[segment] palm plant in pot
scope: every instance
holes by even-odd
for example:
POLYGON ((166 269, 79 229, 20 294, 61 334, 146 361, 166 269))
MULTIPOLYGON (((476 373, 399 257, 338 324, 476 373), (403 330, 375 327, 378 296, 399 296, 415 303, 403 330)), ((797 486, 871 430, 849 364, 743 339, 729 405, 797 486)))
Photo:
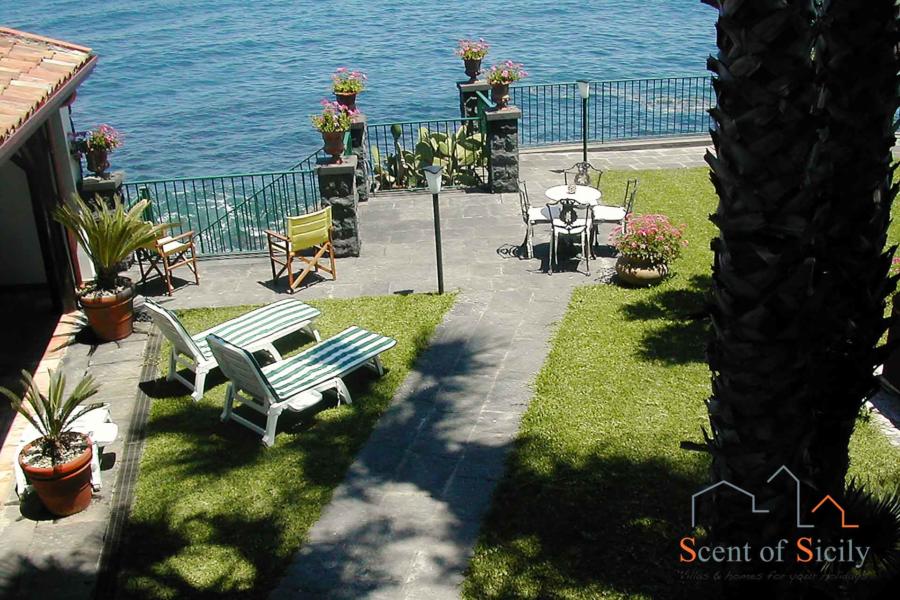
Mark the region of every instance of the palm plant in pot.
POLYGON ((685 225, 676 228, 665 215, 656 214, 628 215, 622 225, 614 228, 610 240, 620 254, 614 267, 620 280, 631 285, 652 285, 663 279, 669 273, 669 264, 680 256, 683 247, 687 245, 687 241, 683 239, 685 225))
POLYGON ((492 101, 501 109, 507 107, 509 100, 509 88, 510 84, 525 78, 529 75, 524 69, 523 64, 508 60, 494 65, 487 71, 486 78, 488 82, 492 87, 491 94, 492 101))
POLYGON ((118 274, 125 268, 125 261, 139 248, 151 247, 169 225, 165 224, 154 225, 142 219, 149 202, 142 199, 126 211, 119 197, 115 197, 112 209, 98 199, 96 209, 92 209, 77 194, 73 194, 71 203, 58 207, 54 214, 55 219, 74 233, 91 260, 96 274, 94 280, 86 284, 79 292, 79 301, 95 334, 102 340, 111 341, 125 338, 132 333, 133 301, 134 290, 131 280, 118 274))
POLYGON ((312 125, 322 133, 325 152, 333 156, 333 162, 340 162, 340 158, 345 149, 344 136, 351 126, 351 117, 357 114, 357 110, 349 108, 345 105, 324 99, 320 102, 323 107, 321 114, 311 116, 312 125))
POLYGON ((55 515, 65 516, 80 512, 90 504, 92 494, 91 481, 92 442, 88 436, 71 430, 74 422, 88 412, 103 407, 102 403, 93 403, 83 407, 84 402, 97 393, 98 387, 90 375, 81 379, 69 395, 65 396, 66 383, 62 371, 51 371, 47 396, 42 394, 28 371, 22 371, 22 383, 25 391, 21 396, 0 386, 0 392, 10 400, 12 407, 38 431, 41 436, 25 446, 19 454, 18 461, 29 482, 46 508, 55 515))
POLYGON ((332 75, 332 88, 338 103, 343 105, 350 109, 356 109, 356 98, 358 94, 365 90, 366 74, 360 71, 352 71, 344 67, 339 67, 332 75))

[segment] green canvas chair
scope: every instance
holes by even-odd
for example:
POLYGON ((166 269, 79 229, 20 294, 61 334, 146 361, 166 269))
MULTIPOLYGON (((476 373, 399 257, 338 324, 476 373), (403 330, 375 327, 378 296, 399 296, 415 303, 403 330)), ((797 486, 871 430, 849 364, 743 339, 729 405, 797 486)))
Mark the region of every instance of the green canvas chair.
POLYGON ((270 230, 266 230, 273 279, 273 283, 287 270, 289 292, 293 292, 311 271, 323 270, 336 279, 335 259, 332 238, 333 229, 331 207, 329 206, 319 211, 302 216, 286 218, 286 236, 270 230), (293 264, 295 259, 305 264, 304 269, 295 278, 293 264), (319 261, 323 259, 327 252, 331 267, 323 266, 319 261), (302 256, 298 253, 313 248, 313 257, 302 256), (276 271, 276 265, 281 267, 276 271))

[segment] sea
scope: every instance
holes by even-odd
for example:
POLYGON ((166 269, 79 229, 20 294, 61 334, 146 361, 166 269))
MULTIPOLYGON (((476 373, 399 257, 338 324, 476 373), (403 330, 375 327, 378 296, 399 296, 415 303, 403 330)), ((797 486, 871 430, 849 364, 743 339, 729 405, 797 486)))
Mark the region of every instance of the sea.
POLYGON ((524 83, 553 83, 580 79, 605 80, 705 74, 706 57, 715 50, 715 10, 697 0, 481 0, 477 1, 277 0, 0 0, 0 24, 90 47, 100 56, 98 66, 81 88, 73 108, 73 122, 80 131, 107 122, 122 133, 126 143, 110 157, 114 169, 125 169, 127 181, 286 170, 320 146, 322 140, 309 122, 323 98, 331 98, 330 75, 339 66, 367 72, 369 88, 357 100, 371 123, 458 117, 457 81, 466 80, 462 61, 453 54, 459 38, 484 38, 491 47, 484 66, 507 59, 523 63, 530 76, 524 83))

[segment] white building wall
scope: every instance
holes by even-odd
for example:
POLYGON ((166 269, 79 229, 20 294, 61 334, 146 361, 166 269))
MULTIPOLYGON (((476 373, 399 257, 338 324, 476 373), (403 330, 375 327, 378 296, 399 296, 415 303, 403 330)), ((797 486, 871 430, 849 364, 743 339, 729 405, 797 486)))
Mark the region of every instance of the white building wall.
POLYGON ((47 284, 46 273, 33 214, 29 188, 25 172, 9 160, 0 165, 0 286, 47 284))

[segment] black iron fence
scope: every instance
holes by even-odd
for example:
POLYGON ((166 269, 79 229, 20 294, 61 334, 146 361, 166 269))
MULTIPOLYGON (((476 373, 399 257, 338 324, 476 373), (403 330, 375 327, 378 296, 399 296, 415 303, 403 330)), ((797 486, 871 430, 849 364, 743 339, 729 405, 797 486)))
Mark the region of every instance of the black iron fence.
MULTIPOLYGON (((707 110, 716 103, 710 76, 694 76, 590 82, 587 106, 588 140, 594 142, 699 134, 706 134, 711 123, 707 110)), ((520 126, 520 143, 524 146, 534 146, 580 142, 582 138, 582 101, 576 82, 514 86, 510 88, 511 103, 522 109, 523 117, 520 126)))

